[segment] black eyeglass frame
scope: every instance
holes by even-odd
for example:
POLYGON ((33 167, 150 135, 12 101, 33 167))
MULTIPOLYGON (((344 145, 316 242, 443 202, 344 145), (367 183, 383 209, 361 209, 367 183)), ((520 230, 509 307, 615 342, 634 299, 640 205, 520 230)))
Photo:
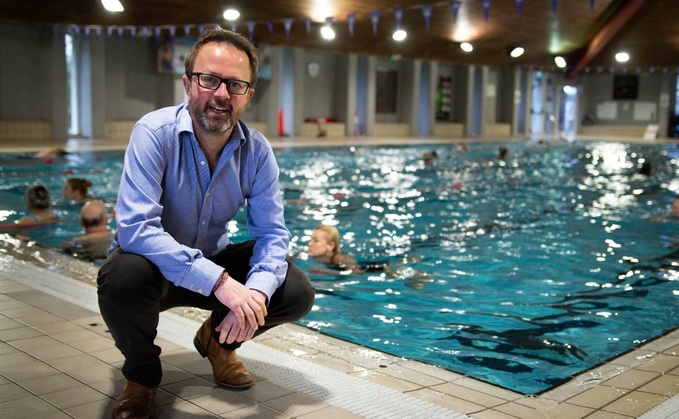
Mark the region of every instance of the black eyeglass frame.
POLYGON ((191 77, 195 75, 197 79, 198 85, 206 89, 216 91, 223 83, 226 87, 226 89, 229 94, 240 95, 245 95, 251 87, 250 83, 245 81, 231 78, 222 78, 213 74, 207 73, 197 72, 193 72, 188 75, 191 77), (220 82, 217 86, 213 88, 203 85, 201 81, 201 77, 202 75, 213 77, 216 79, 220 80, 220 82), (233 82, 244 83, 246 86, 245 90, 241 93, 229 90, 229 82, 233 82))

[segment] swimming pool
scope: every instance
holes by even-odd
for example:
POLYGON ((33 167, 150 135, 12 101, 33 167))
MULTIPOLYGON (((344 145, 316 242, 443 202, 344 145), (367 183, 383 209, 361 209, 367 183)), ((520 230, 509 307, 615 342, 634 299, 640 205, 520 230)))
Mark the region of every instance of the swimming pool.
MULTIPOLYGON (((304 253, 310 232, 318 222, 335 223, 343 236, 343 249, 364 262, 391 263, 398 271, 394 277, 376 271, 362 275, 312 277, 318 290, 315 308, 299 324, 381 351, 429 363, 525 394, 536 394, 549 389, 586 370, 677 327, 679 297, 677 257, 662 258, 679 236, 679 222, 650 223, 645 218, 666 213, 679 186, 674 178, 679 161, 677 145, 598 143, 543 145, 510 142, 508 160, 496 160, 499 143, 471 144, 468 152, 457 151, 453 145, 387 147, 283 148, 277 149, 288 225, 292 235, 291 252, 303 269, 313 266, 304 253), (634 174, 643 161, 652 161, 658 170, 651 178, 634 174), (425 166, 419 156, 433 148, 438 156, 434 165, 425 166)), ((86 153, 24 170, 28 163, 12 159, 2 161, 0 197, 4 210, 20 211, 22 190, 39 175, 52 191, 59 191, 67 172, 94 180, 93 194, 114 201, 123 153, 86 153), (4 205, 11 196, 20 203, 4 205)), ((236 240, 247 239, 242 213, 231 228, 236 240)))

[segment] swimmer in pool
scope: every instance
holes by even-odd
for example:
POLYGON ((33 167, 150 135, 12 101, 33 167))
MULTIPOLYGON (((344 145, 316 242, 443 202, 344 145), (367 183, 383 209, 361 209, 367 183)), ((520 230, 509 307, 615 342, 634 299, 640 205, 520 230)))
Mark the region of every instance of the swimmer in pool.
POLYGON ((110 230, 108 224, 110 217, 103 201, 95 199, 85 203, 81 209, 79 219, 79 224, 84 228, 84 234, 57 246, 66 252, 80 258, 89 260, 104 259, 112 241, 114 236, 114 232, 110 230))
POLYGON ((1 225, 0 228, 19 228, 36 226, 54 223, 60 221, 58 216, 53 213, 51 206, 51 200, 50 193, 44 185, 39 184, 28 187, 24 194, 24 202, 30 215, 24 216, 13 223, 1 225))
POLYGON ((69 154, 63 146, 54 146, 38 152, 35 155, 36 158, 49 158, 60 157, 69 154))
POLYGON ((345 253, 341 250, 339 233, 336 227, 320 224, 314 230, 308 245, 308 255, 323 267, 309 267, 309 273, 316 274, 340 276, 345 275, 382 272, 391 278, 398 278, 407 280, 406 285, 411 288, 422 289, 425 282, 431 282, 432 278, 426 272, 407 266, 405 262, 412 262, 416 259, 407 260, 403 263, 377 262, 358 263, 353 256, 345 253))
POLYGON ((429 150, 431 151, 427 151, 422 154, 422 160, 425 165, 433 165, 437 156, 437 152, 434 150, 429 150))
POLYGON ((354 257, 343 252, 340 247, 339 233, 336 227, 321 224, 316 227, 312 233, 308 246, 308 253, 310 257, 327 268, 321 267, 313 267, 309 269, 309 273, 337 275, 341 274, 362 273, 363 271, 357 263, 354 257))
POLYGON ((89 195, 88 190, 92 185, 91 181, 86 179, 78 178, 71 177, 66 180, 63 186, 62 193, 63 197, 77 204, 84 203, 91 200, 95 198, 89 195))

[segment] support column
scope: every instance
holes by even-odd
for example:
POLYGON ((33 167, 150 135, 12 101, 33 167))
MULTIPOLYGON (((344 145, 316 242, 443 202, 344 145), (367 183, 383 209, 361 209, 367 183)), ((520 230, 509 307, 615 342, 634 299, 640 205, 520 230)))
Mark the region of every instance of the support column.
POLYGON ((346 98, 342 108, 343 112, 340 116, 345 122, 345 136, 353 136, 356 128, 355 125, 355 118, 357 110, 356 102, 358 85, 357 80, 357 74, 358 60, 356 54, 347 54, 345 57, 344 63, 346 86, 343 88, 346 93, 346 98))
POLYGON ((375 114, 376 108, 376 101, 375 97, 376 91, 376 80, 377 56, 369 56, 367 59, 367 72, 365 76, 367 80, 366 105, 367 112, 366 113, 366 120, 364 123, 365 127, 364 130, 367 135, 374 135, 375 114))

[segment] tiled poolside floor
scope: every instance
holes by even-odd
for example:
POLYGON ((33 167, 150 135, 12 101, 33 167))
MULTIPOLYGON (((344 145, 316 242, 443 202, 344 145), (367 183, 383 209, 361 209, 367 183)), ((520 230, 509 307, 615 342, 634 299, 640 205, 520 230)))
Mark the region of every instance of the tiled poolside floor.
MULTIPOLYGON (((564 385, 538 396, 524 396, 438 368, 370 350, 293 325, 282 326, 243 346, 238 352, 258 381, 248 391, 232 392, 215 387, 209 363, 198 355, 190 342, 200 323, 200 313, 174 311, 163 316, 158 342, 163 349, 164 376, 156 401, 156 418, 361 418, 578 418, 679 418, 679 329, 583 374, 564 385)), ((122 357, 114 345, 98 312, 93 281, 97 271, 94 266, 0 235, 0 418, 108 418, 123 381, 120 371, 122 357)))

